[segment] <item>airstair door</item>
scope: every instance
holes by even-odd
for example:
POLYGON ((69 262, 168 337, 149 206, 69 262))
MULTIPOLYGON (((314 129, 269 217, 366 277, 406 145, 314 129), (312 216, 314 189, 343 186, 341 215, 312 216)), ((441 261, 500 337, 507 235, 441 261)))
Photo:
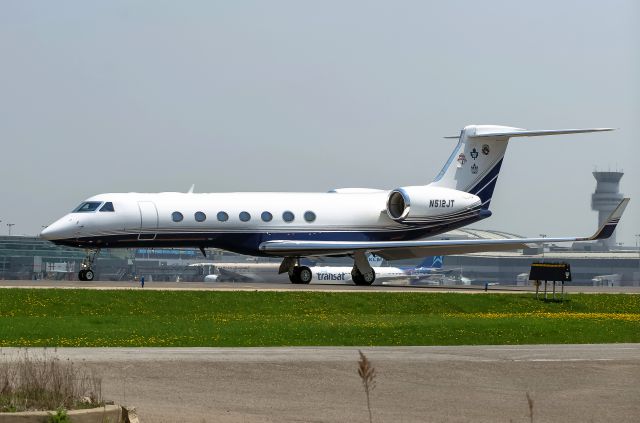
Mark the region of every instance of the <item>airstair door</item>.
POLYGON ((138 206, 140 213, 140 230, 138 238, 140 240, 153 240, 156 238, 158 225, 158 212, 155 203, 150 201, 138 201, 138 206))

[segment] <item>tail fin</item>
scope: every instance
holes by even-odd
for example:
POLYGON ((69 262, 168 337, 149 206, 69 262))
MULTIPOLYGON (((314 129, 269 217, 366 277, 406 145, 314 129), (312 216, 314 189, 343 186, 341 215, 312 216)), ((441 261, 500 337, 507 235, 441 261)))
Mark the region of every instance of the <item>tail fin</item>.
POLYGON ((430 185, 450 188, 471 193, 480 197, 483 209, 488 209, 497 180, 510 137, 521 137, 568 134, 607 131, 614 130, 610 128, 573 129, 553 130, 542 130, 532 131, 519 128, 488 125, 471 125, 465 127, 461 132, 456 147, 441 171, 430 185))
POLYGON ((417 269, 423 268, 434 269, 441 269, 443 266, 443 256, 431 256, 429 257, 425 257, 425 258, 421 263, 416 266, 417 269))

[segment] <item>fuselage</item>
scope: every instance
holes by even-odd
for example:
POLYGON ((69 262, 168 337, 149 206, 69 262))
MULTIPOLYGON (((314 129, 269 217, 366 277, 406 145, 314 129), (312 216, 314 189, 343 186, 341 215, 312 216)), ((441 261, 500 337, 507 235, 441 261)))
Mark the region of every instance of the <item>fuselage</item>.
POLYGON ((409 240, 442 233, 474 222, 488 216, 488 210, 482 210, 478 196, 451 189, 433 187, 430 195, 433 201, 422 206, 423 219, 418 223, 400 222, 388 214, 389 191, 373 190, 321 193, 138 193, 113 193, 97 195, 86 200, 75 210, 49 225, 40 236, 59 244, 85 248, 178 247, 215 247, 243 254, 262 255, 258 247, 263 241, 280 240, 377 241, 409 240))

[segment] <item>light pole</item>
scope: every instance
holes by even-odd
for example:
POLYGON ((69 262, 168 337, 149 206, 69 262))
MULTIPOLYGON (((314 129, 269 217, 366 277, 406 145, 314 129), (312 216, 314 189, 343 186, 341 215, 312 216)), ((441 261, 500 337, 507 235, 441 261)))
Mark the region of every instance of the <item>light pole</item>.
POLYGON ((15 224, 13 223, 8 223, 6 224, 8 228, 8 236, 11 236, 11 231, 13 226, 15 226, 15 224))
MULTIPOLYGON (((545 254, 545 244, 546 243, 542 242, 542 256, 544 262, 545 254)), ((545 234, 540 234, 540 237, 544 239, 548 236, 545 234)))

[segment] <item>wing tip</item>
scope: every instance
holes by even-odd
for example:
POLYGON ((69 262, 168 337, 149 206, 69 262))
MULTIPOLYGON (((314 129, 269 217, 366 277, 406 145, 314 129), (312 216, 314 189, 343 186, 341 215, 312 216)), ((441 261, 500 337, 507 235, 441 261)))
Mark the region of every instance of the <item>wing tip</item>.
POLYGON ((631 198, 625 197, 620 202, 593 236, 588 239, 591 240, 596 240, 605 239, 610 238, 617 226, 631 198))

